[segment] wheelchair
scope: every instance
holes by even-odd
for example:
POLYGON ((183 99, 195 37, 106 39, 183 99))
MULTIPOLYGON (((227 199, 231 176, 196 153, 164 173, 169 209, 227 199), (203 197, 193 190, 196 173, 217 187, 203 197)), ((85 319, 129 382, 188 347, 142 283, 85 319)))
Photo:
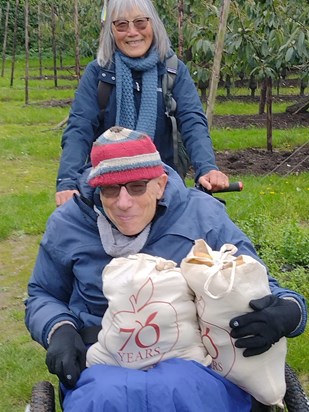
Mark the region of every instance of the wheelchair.
MULTIPOLYGON (((291 412, 309 412, 309 399, 304 390, 294 370, 286 363, 285 368, 286 392, 283 400, 284 406, 284 411, 291 412)), ((55 391, 54 386, 48 381, 40 381, 33 386, 32 390, 30 403, 27 406, 25 412, 56 412, 55 391)), ((215 193, 210 192, 198 184, 194 187, 210 195, 216 195, 216 193, 231 192, 240 192, 243 188, 243 182, 231 182, 228 188, 219 191, 215 193)), ((276 406, 272 406, 264 405, 252 398, 252 405, 251 412, 282 412, 283 410, 276 406)), ((62 394, 59 385, 59 395, 60 407, 62 404, 62 394)), ((215 196, 216 200, 217 200, 225 205, 226 204, 225 200, 215 196)))
MULTIPOLYGON (((285 366, 285 376, 287 388, 284 400, 285 411, 292 412, 309 412, 309 399, 304 390, 294 370, 287 364, 285 366)), ((55 412, 55 391, 53 385, 48 381, 41 381, 33 386, 30 403, 27 406, 25 412, 55 412)), ((253 399, 251 412, 278 412, 283 410, 273 406, 263 405, 253 399)))

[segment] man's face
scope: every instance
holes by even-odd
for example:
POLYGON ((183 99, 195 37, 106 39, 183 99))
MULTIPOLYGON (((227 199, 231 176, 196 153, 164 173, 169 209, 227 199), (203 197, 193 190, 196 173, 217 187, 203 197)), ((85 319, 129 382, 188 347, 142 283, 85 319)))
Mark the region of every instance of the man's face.
POLYGON ((106 197, 101 191, 100 197, 105 213, 121 233, 127 236, 137 235, 151 222, 154 217, 156 210, 157 202, 163 195, 167 180, 167 175, 164 174, 159 177, 151 180, 147 184, 145 193, 138 196, 130 195, 124 186, 121 187, 118 197, 106 197))

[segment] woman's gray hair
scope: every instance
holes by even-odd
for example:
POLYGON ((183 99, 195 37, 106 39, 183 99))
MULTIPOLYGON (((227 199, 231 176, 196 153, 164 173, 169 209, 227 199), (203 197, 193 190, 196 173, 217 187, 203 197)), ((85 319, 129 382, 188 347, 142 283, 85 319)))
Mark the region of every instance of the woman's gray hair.
POLYGON ((153 43, 157 49, 159 54, 160 60, 163 62, 170 48, 170 41, 165 28, 151 0, 109 0, 107 5, 106 20, 101 31, 99 46, 97 54, 97 60, 100 65, 104 66, 111 63, 116 47, 114 36, 112 32, 112 22, 124 16, 128 12, 135 8, 139 10, 146 17, 150 17, 154 35, 153 43))

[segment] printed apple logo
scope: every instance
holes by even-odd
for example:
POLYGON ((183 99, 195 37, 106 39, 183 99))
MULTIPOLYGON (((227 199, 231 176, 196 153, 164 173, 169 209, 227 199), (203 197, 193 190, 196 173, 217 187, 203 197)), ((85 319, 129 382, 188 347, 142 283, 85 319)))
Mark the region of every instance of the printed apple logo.
POLYGON ((119 365, 132 368, 136 368, 138 363, 145 367, 158 362, 167 357, 168 353, 173 350, 179 338, 179 329, 177 313, 173 305, 169 301, 152 300, 155 293, 155 286, 151 278, 148 278, 146 282, 140 287, 136 294, 131 295, 127 300, 123 299, 123 307, 128 307, 128 302, 132 310, 120 310, 113 314, 112 318, 112 322, 105 334, 104 345, 119 365))
POLYGON ((206 321, 207 317, 207 306, 204 301, 202 295, 197 301, 197 306, 199 321, 201 332, 202 341, 207 351, 212 358, 212 368, 222 376, 227 377, 234 365, 236 358, 236 350, 229 330, 214 324, 206 321))

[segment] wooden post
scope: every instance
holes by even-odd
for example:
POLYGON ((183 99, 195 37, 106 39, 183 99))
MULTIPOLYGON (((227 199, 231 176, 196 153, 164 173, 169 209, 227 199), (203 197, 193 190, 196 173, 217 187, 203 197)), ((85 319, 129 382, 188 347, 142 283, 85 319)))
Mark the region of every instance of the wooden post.
POLYGON ((42 17, 41 10, 41 5, 39 1, 37 6, 38 22, 38 48, 39 66, 39 75, 41 80, 43 78, 42 59, 42 29, 41 25, 42 25, 41 21, 42 17))
POLYGON ((80 79, 80 38, 79 27, 78 8, 78 0, 74 0, 74 19, 75 39, 75 73, 78 79, 79 81, 80 79))
POLYGON ((217 90, 219 79, 221 62, 223 50, 226 27, 229 11, 230 4, 230 0, 223 0, 221 8, 220 19, 216 43, 213 66, 210 85, 209 95, 206 114, 207 116, 209 129, 211 128, 213 117, 214 108, 217 90))
POLYGON ((11 79, 10 84, 11 88, 13 86, 14 78, 15 61, 16 57, 16 46, 17 38, 16 40, 17 34, 17 22, 18 14, 19 0, 16 0, 15 5, 15 12, 14 25, 13 44, 12 56, 11 75, 11 79))
POLYGON ((178 0, 178 57, 181 59, 183 59, 183 45, 184 41, 183 36, 183 28, 184 8, 184 1, 182 0, 178 0))
POLYGON ((57 79, 57 56, 56 37, 56 11, 54 3, 52 1, 51 8, 51 18, 52 38, 52 43, 53 59, 54 79, 54 85, 57 89, 58 84, 57 79))
POLYGON ((8 0, 7 4, 6 15, 4 33, 3 45, 2 54, 2 64, 1 77, 4 77, 4 70, 6 58, 6 48, 8 32, 8 24, 9 16, 10 4, 8 0))
POLYGON ((267 81, 266 77, 262 79, 260 92, 259 109, 259 114, 263 114, 265 113, 265 109, 267 90, 267 81))
POLYGON ((271 77, 267 77, 266 84, 266 97, 267 117, 266 125, 267 129, 267 150, 271 152, 272 152, 273 148, 272 143, 272 79, 271 77))
POLYGON ((29 102, 29 92, 28 88, 29 74, 29 4, 28 0, 25 0, 25 51, 26 56, 25 71, 25 104, 27 105, 29 102))

